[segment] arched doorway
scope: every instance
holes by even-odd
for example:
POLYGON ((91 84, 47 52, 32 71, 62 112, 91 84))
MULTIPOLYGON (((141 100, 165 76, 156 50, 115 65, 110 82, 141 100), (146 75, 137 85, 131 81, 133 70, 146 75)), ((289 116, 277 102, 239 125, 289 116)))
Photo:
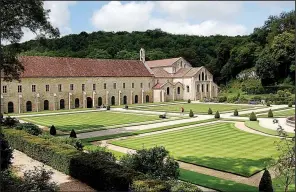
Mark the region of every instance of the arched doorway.
POLYGON ((49 110, 49 101, 48 100, 44 100, 44 110, 49 110))
POLYGON ((115 97, 113 95, 111 98, 111 105, 115 105, 115 97))
POLYGON ((170 93, 170 90, 168 86, 167 88, 167 95, 171 94, 170 93))
POLYGON ((31 101, 27 101, 26 104, 26 111, 28 112, 32 111, 32 102, 31 101))
POLYGON ((124 96, 123 99, 123 104, 127 104, 127 96, 124 96))
POLYGON ((180 87, 177 87, 177 94, 180 94, 180 87))
POLYGON ((13 102, 8 102, 8 113, 13 113, 14 111, 14 106, 13 102))
POLYGON ((91 97, 87 97, 87 108, 92 108, 92 98, 91 97))
POLYGON ((75 108, 79 108, 80 104, 79 106, 79 99, 77 97, 75 100, 75 108))
POLYGON ((149 95, 146 95, 146 103, 149 103, 149 95))
POLYGON ((60 102, 60 109, 65 109, 65 103, 64 99, 61 99, 60 102))
POLYGON ((135 95, 135 103, 138 103, 138 95, 135 95))
POLYGON ((102 104, 102 97, 99 97, 98 100, 98 106, 101 106, 102 104))

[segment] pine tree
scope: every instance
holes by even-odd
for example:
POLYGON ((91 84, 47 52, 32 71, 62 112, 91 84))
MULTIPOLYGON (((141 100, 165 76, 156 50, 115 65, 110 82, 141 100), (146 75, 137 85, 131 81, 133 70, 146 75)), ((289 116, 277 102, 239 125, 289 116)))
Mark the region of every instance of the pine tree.
POLYGON ((50 135, 56 135, 56 129, 54 125, 53 124, 50 128, 50 135))
POLYGON ((208 114, 212 114, 212 111, 210 107, 208 110, 208 114))
POLYGON ((273 113, 271 109, 270 109, 268 113, 268 117, 271 118, 273 117, 273 113))
POLYGON ((220 115, 218 111, 216 111, 215 116, 215 118, 220 118, 220 115))
POLYGON ((236 108, 234 111, 234 116, 238 116, 239 114, 238 115, 238 110, 236 108))
POLYGON ((272 182, 270 174, 268 170, 266 168, 265 170, 260 181, 259 186, 259 192, 273 192, 272 182))
POLYGON ((194 114, 192 110, 190 108, 189 117, 194 117, 194 114))
POLYGON ((72 129, 70 135, 71 138, 77 138, 76 133, 74 130, 75 129, 72 129))

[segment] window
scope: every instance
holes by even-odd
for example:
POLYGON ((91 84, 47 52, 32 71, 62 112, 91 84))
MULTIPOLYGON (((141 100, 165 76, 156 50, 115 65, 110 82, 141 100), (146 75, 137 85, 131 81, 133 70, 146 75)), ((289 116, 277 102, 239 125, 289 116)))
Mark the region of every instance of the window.
POLYGON ((7 86, 3 86, 3 91, 1 92, 6 93, 7 93, 7 86))
POLYGON ((32 92, 36 92, 36 85, 32 85, 32 92))
POLYGON ((93 89, 95 92, 96 88, 96 84, 93 84, 93 89))
POLYGON ((202 87, 202 92, 204 92, 204 85, 202 83, 201 87, 202 85, 201 89, 202 87))
POLYGON ((207 80, 207 75, 205 75, 205 80, 207 80))
POLYGON ((134 88, 134 83, 132 83, 132 88, 134 88))
POLYGON ((85 91, 85 84, 82 84, 82 91, 85 91))
POLYGON ((140 83, 140 88, 143 88, 143 83, 140 83))
POLYGON ((62 92, 62 85, 60 83, 58 86, 58 91, 61 92, 62 92))
POLYGON ((46 92, 50 91, 49 90, 49 85, 46 85, 46 92))
POLYGON ((208 90, 208 83, 206 86, 206 92, 210 92, 208 90))
POLYGON ((116 89, 116 83, 113 83, 113 88, 116 89))
POLYGON ((189 86, 185 87, 187 88, 187 92, 189 92, 189 86))
POLYGON ((22 85, 18 85, 18 93, 21 93, 22 91, 22 85))
POLYGON ((199 73, 199 82, 201 79, 201 77, 199 73))
POLYGON ((70 84, 70 90, 74 90, 74 85, 72 84, 70 84))
POLYGON ((170 93, 170 90, 168 86, 167 88, 167 95, 171 94, 170 93))
POLYGON ((125 90, 125 83, 123 83, 123 87, 125 90))
POLYGON ((150 83, 148 83, 148 87, 150 88, 150 83))
POLYGON ((178 87, 177 90, 177 94, 180 94, 180 87, 178 87))
POLYGON ((204 81, 204 73, 202 71, 202 81, 204 81))
POLYGON ((106 89, 106 83, 104 83, 104 89, 106 89))

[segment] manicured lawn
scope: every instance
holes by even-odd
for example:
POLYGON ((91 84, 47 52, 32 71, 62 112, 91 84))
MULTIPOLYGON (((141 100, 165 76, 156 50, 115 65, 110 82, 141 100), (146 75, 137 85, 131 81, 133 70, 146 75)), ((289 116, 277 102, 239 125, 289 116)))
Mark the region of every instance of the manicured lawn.
POLYGON ((211 176, 202 174, 195 172, 183 169, 180 169, 180 174, 179 179, 183 181, 184 181, 198 185, 208 188, 218 190, 218 191, 233 192, 243 191, 244 192, 257 192, 258 188, 256 187, 238 183, 234 182, 235 181, 226 180, 211 176))
POLYGON ((159 134, 114 141, 110 142, 113 144, 134 149, 140 149, 144 147, 148 148, 156 146, 164 146, 177 159, 186 162, 238 174, 245 176, 249 176, 261 170, 275 158, 277 154, 276 147, 273 142, 279 139, 277 139, 248 133, 235 128, 233 123, 222 122, 212 124, 159 134))
POLYGON ((54 125, 58 130, 65 131, 70 131, 71 129, 80 130, 92 128, 99 128, 103 129, 108 126, 112 126, 133 123, 139 123, 148 121, 159 120, 159 117, 156 115, 130 114, 132 113, 117 113, 105 111, 100 112, 78 113, 74 114, 52 115, 41 116, 29 117, 22 117, 19 119, 26 121, 34 123, 39 125, 48 126, 54 125))
POLYGON ((238 105, 215 104, 199 103, 184 103, 182 104, 176 104, 168 105, 160 106, 162 105, 154 106, 150 106, 138 108, 132 108, 134 109, 149 110, 154 111, 173 112, 181 112, 181 107, 183 107, 185 111, 185 113, 189 113, 190 109, 192 109, 194 113, 208 114, 208 109, 211 108, 213 112, 213 116, 214 115, 216 111, 222 112, 225 111, 232 111, 235 109, 241 110, 244 109, 251 109, 257 106, 238 105))
MULTIPOLYGON (((295 114, 295 108, 292 108, 292 109, 280 111, 273 111, 273 116, 274 118, 279 117, 285 117, 294 116, 295 114)), ((264 113, 266 114, 261 114, 257 116, 259 117, 268 117, 268 112, 264 113)))
MULTIPOLYGON (((246 121, 245 124, 247 127, 258 131, 264 133, 271 135, 279 136, 277 131, 275 130, 270 129, 262 127, 263 126, 260 126, 258 121, 246 121)), ((294 137, 295 134, 293 133, 287 133, 288 135, 288 137, 294 137)))

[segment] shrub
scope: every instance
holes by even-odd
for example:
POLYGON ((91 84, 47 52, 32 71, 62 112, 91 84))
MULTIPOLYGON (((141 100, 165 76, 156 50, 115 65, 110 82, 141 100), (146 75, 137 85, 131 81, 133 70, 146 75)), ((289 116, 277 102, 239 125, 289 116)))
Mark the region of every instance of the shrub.
POLYGON ((5 118, 3 122, 4 126, 12 127, 16 126, 19 122, 16 118, 13 117, 13 118, 9 116, 5 118))
POLYGON ((271 118, 273 117, 273 113, 271 109, 270 109, 268 113, 268 117, 271 118))
POLYGON ((212 115, 211 114, 213 113, 210 107, 208 110, 208 114, 212 115))
POLYGON ((40 129, 37 125, 30 123, 22 123, 20 126, 24 127, 22 129, 28 133, 32 135, 34 135, 38 136, 38 135, 42 134, 42 129, 40 129))
POLYGON ((227 97, 225 96, 220 96, 219 98, 218 96, 218 101, 221 102, 226 102, 227 101, 227 97))
POLYGON ((190 108, 189 117, 194 117, 194 114, 192 110, 190 108))
POLYGON ((237 101, 238 99, 238 97, 236 96, 229 96, 227 99, 228 104, 229 103, 233 103, 237 101))
POLYGON ((170 191, 173 192, 201 192, 203 191, 196 186, 192 184, 185 182, 173 180, 168 182, 169 183, 171 188, 170 191))
POLYGON ((250 115, 249 120, 252 121, 257 121, 257 118, 255 113, 253 111, 250 115))
POLYGON ((188 99, 188 103, 191 103, 191 101, 192 100, 188 99))
POLYGON ((217 110, 214 117, 216 118, 220 118, 220 115, 218 111, 217 110))
POLYGON ((125 105, 125 109, 128 109, 128 105, 125 105))
POLYGON ((289 102, 288 105, 288 107, 292 107, 292 102, 289 102))
POLYGON ((170 191, 170 186, 166 182, 159 180, 147 179, 145 180, 137 180, 133 181, 132 185, 131 186, 131 191, 134 192, 144 192, 142 191, 149 192, 165 192, 170 191))
POLYGON ((76 132, 75 132, 73 128, 70 133, 70 138, 77 138, 76 132))
POLYGON ((49 135, 43 135, 39 137, 49 140, 54 143, 58 143, 70 145, 74 147, 78 150, 83 150, 83 146, 84 147, 82 143, 79 139, 75 138, 67 137, 56 137, 49 135))
POLYGON ((109 109, 111 108, 109 104, 106 108, 106 110, 111 110, 109 109))
POLYGON ((13 158, 12 153, 12 149, 2 133, 0 134, 1 154, 1 171, 8 169, 8 168, 11 164, 11 159, 13 158))
POLYGON ((238 110, 236 108, 234 111, 234 116, 238 116, 239 114, 238 115, 238 110))
POLYGON ((53 124, 50 128, 50 135, 51 135, 55 136, 56 134, 56 129, 54 125, 53 124))
POLYGON ((266 105, 269 107, 271 106, 271 102, 269 100, 266 105))
POLYGON ((259 185, 259 192, 273 192, 273 189, 272 182, 270 174, 268 170, 265 170, 261 178, 259 185))

